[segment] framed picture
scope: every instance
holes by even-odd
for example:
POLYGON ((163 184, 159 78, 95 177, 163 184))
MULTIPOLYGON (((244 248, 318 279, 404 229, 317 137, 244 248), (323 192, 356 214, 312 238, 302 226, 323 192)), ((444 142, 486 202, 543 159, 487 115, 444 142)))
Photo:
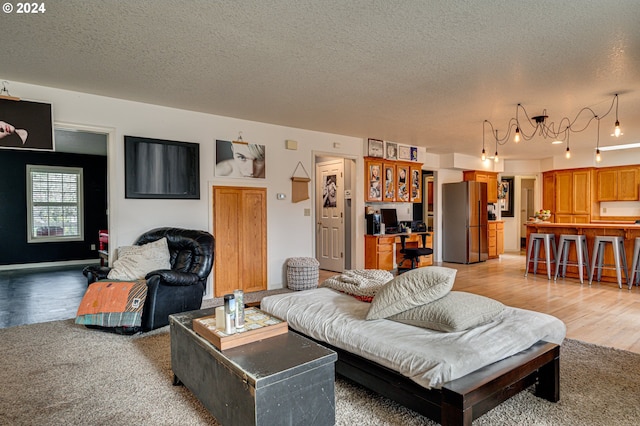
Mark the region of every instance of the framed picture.
POLYGON ((502 217, 514 217, 514 177, 503 177, 499 185, 498 192, 501 214, 502 217))
POLYGON ((337 175, 333 174, 334 175, 328 175, 325 177, 325 181, 323 185, 323 207, 328 208, 337 207, 337 175))
POLYGON ((396 201, 401 202, 409 202, 409 192, 410 188, 409 175, 409 167, 402 165, 396 165, 397 175, 397 185, 396 190, 397 194, 396 201))
POLYGON ((410 157, 411 161, 418 161, 417 148, 412 146, 411 148, 410 146, 410 157))
POLYGON ((368 196, 367 201, 382 201, 382 183, 381 179, 382 171, 382 164, 379 162, 370 162, 369 165, 368 177, 369 175, 368 184, 368 196))
POLYGON ((54 144, 52 110, 51 104, 19 100, 0 99, 0 148, 39 150, 54 151, 54 144))
POLYGON ((396 188, 395 179, 395 171, 396 169, 395 164, 385 162, 383 165, 384 171, 384 188, 383 201, 387 202, 391 202, 395 201, 395 186, 396 188))
POLYGON ((397 154, 398 146, 396 143, 390 142, 385 142, 385 158, 391 160, 397 160, 397 154))
POLYGON ((199 166, 199 144, 130 136, 125 136, 125 198, 154 199, 200 199, 199 166))
POLYGON ((411 154, 410 147, 401 145, 398 148, 398 159, 401 160, 407 160, 407 161, 411 160, 411 154))
POLYGON ((254 144, 241 141, 232 141, 216 140, 216 158, 215 175, 219 177, 248 178, 257 178, 264 179, 266 175, 266 149, 264 145, 254 144))
POLYGON ((373 157, 383 158, 384 156, 384 152, 383 147, 384 149, 384 144, 382 140, 372 139, 368 139, 368 156, 373 157))

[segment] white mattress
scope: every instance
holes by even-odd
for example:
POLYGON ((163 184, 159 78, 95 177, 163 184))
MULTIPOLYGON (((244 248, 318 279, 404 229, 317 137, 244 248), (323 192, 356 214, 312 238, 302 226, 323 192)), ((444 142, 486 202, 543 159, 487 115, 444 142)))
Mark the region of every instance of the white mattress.
POLYGON ((266 297, 261 300, 261 309, 288 322, 291 328, 311 337, 361 356, 398 372, 426 388, 438 388, 449 381, 457 379, 482 367, 508 357, 528 348, 541 340, 561 345, 566 333, 564 322, 550 315, 516 308, 507 307, 495 321, 463 332, 445 333, 412 326, 384 319, 368 321, 364 319, 370 305, 351 296, 326 288, 287 293, 266 297))

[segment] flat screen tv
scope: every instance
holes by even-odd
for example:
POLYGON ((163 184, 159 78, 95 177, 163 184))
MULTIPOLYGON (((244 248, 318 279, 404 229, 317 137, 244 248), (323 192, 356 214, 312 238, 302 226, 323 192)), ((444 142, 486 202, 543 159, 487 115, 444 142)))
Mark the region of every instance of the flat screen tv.
POLYGON ((125 136, 125 198, 161 199, 200 199, 199 166, 199 144, 130 136, 125 136))

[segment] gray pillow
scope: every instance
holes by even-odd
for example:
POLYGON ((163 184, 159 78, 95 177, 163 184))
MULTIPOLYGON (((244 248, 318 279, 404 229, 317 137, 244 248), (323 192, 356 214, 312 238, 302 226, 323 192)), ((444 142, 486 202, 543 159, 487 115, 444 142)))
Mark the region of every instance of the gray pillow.
POLYGON ((385 318, 433 301, 445 296, 452 288, 457 270, 451 268, 436 266, 429 266, 411 270, 391 280, 379 290, 373 300, 366 317, 369 320, 385 318))
POLYGON ((464 292, 452 291, 440 299, 389 317, 388 319, 424 328, 447 332, 453 332, 466 330, 490 322, 504 310, 504 306, 501 302, 482 296, 464 292))

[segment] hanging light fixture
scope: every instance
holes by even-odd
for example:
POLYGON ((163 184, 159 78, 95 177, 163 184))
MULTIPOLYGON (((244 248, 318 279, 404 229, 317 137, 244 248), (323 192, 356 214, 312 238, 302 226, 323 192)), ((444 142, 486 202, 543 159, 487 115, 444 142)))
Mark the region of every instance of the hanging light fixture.
POLYGON ((601 162, 601 155, 599 147, 599 134, 600 124, 600 120, 597 115, 595 117, 597 121, 597 133, 596 152, 596 158, 595 156, 596 162, 601 162))
MULTIPOLYGON (((484 119, 483 126, 483 138, 482 159, 486 161, 485 140, 485 126, 489 126, 495 139, 496 145, 496 155, 497 153, 497 145, 504 145, 511 139, 518 144, 521 140, 528 141, 537 136, 547 139, 552 139, 554 143, 559 143, 566 142, 566 157, 570 159, 569 136, 571 132, 576 133, 582 132, 586 130, 594 119, 600 120, 610 114, 615 106, 616 121, 614 131, 611 135, 618 137, 622 134, 618 117, 618 111, 619 95, 615 94, 608 110, 603 114, 597 115, 591 107, 585 107, 580 110, 572 120, 567 117, 562 117, 557 125, 553 122, 548 122, 548 116, 545 108, 540 115, 529 116, 523 104, 517 103, 515 117, 510 119, 507 128, 506 134, 502 139, 498 137, 498 133, 490 121, 484 119), (588 118, 585 125, 578 126, 578 121, 583 114, 587 114, 588 118), (511 137, 512 131, 514 131, 513 137, 511 137)), ((583 119, 580 123, 584 123, 583 119)))
POLYGON ((496 145, 494 157, 494 162, 499 162, 498 151, 498 130, 495 130, 496 135, 495 140, 496 138, 496 145))

